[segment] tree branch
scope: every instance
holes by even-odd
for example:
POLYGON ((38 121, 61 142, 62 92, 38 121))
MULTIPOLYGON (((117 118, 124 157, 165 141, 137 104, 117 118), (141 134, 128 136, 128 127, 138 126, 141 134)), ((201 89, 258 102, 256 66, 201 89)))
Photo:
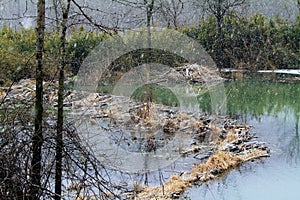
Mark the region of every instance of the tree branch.
POLYGON ((108 30, 113 30, 109 28, 100 24, 99 24, 84 12, 84 9, 75 1, 77 0, 72 0, 72 1, 77 8, 78 8, 81 13, 91 24, 99 29, 104 32, 110 35, 112 35, 112 33, 108 30))

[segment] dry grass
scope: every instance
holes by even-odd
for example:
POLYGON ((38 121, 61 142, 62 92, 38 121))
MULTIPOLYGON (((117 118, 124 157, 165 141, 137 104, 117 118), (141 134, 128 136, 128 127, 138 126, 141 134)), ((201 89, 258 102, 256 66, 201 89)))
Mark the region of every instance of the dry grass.
POLYGON ((190 184, 184 179, 178 176, 173 175, 167 183, 165 183, 164 188, 165 191, 164 192, 169 195, 172 193, 179 193, 181 194, 184 190, 186 188, 190 186, 190 184))
POLYGON ((211 171, 218 171, 218 174, 222 174, 223 172, 239 165, 243 160, 238 157, 233 156, 226 152, 219 151, 209 158, 206 163, 200 164, 194 167, 186 178, 184 178, 177 176, 172 176, 166 183, 161 186, 152 187, 148 187, 141 193, 137 195, 136 199, 164 199, 171 198, 174 194, 178 195, 184 193, 185 189, 191 186, 191 184, 200 181, 204 182, 211 179, 216 176, 211 174, 211 171))
POLYGON ((189 183, 184 179, 178 176, 174 175, 171 177, 170 177, 169 181, 162 185, 163 186, 148 187, 142 192, 135 197, 135 200, 144 200, 149 199, 149 200, 153 199, 157 200, 166 199, 172 199, 172 194, 177 195, 178 195, 182 194, 187 187, 190 187, 190 183, 189 183))
POLYGON ((227 152, 223 151, 218 151, 208 159, 206 163, 197 165, 197 166, 192 169, 190 175, 187 179, 191 182, 202 181, 206 181, 211 179, 215 177, 216 174, 219 175, 228 170, 237 166, 242 163, 242 161, 239 157, 235 156, 232 155, 227 152), (212 172, 214 173, 212 175, 211 171, 212 172))
POLYGON ((137 124, 141 124, 145 126, 156 126, 159 122, 159 117, 157 116, 157 112, 155 104, 151 103, 151 102, 143 103, 142 107, 141 107, 138 109, 137 109, 136 113, 131 113, 130 116, 131 120, 135 123, 137 124))
POLYGON ((235 131, 233 130, 229 130, 229 132, 227 134, 225 139, 224 139, 222 143, 224 144, 225 143, 231 143, 237 140, 238 138, 238 137, 235 131))
MULTIPOLYGON (((204 163, 197 165, 189 172, 184 177, 173 175, 167 182, 160 186, 151 187, 147 187, 134 198, 136 200, 144 199, 151 200, 172 199, 184 193, 185 190, 193 184, 200 182, 205 182, 223 175, 227 171, 232 169, 242 164, 243 163, 256 158, 265 157, 269 155, 267 152, 268 151, 256 149, 248 152, 243 152, 243 154, 233 154, 227 151, 219 150, 214 154, 204 163)), ((233 129, 228 132, 225 139, 216 143, 220 149, 225 143, 230 143, 236 141, 238 138, 238 134, 236 130, 233 129)))
POLYGON ((163 130, 164 132, 170 134, 174 134, 180 127, 176 124, 178 124, 175 120, 169 119, 167 120, 166 120, 164 125, 163 126, 163 130))
POLYGON ((4 99, 6 96, 7 95, 6 92, 0 90, 0 104, 3 100, 4 102, 4 99))

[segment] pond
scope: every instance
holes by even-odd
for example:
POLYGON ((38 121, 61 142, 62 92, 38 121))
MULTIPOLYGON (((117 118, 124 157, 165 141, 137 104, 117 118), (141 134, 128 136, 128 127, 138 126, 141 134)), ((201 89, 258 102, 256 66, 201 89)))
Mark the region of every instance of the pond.
MULTIPOLYGON (((242 81, 229 82, 225 85, 227 93, 227 109, 229 114, 247 124, 254 126, 254 130, 261 141, 267 142, 271 149, 271 157, 246 163, 237 169, 231 171, 219 180, 212 181, 192 188, 186 194, 189 199, 196 200, 200 199, 205 200, 245 200, 250 199, 261 200, 270 199, 274 200, 291 199, 298 199, 300 194, 299 190, 300 186, 300 138, 299 133, 300 129, 299 125, 300 119, 300 83, 278 83, 254 80, 242 81)), ((199 99, 201 108, 205 111, 209 111, 209 97, 204 95, 199 99)))
MULTIPOLYGON (((299 194, 297 190, 300 186, 300 140, 299 136, 300 108, 300 83, 281 83, 253 79, 249 80, 231 81, 225 82, 227 114, 232 118, 237 120, 239 124, 245 124, 253 126, 252 131, 256 132, 258 142, 266 142, 266 146, 271 148, 271 157, 258 159, 251 162, 247 162, 238 168, 231 170, 219 179, 206 182, 187 190, 184 198, 196 200, 201 199, 207 200, 222 199, 226 200, 245 199, 296 199, 299 194)), ((129 99, 127 103, 123 98, 107 96, 106 107, 109 103, 113 109, 115 105, 120 105, 121 112, 116 112, 115 116, 110 118, 106 117, 100 118, 100 122, 95 121, 93 126, 87 122, 88 129, 103 139, 99 140, 89 136, 94 141, 102 141, 101 145, 96 144, 100 152, 106 151, 115 145, 118 153, 109 152, 117 162, 114 166, 111 160, 104 156, 103 163, 108 162, 108 166, 112 167, 112 171, 108 174, 110 179, 127 188, 135 188, 136 183, 152 186, 156 186, 166 182, 172 174, 178 174, 183 171, 190 171, 191 167, 201 162, 201 158, 211 154, 208 145, 198 157, 192 156, 176 157, 168 160, 167 165, 158 166, 159 162, 146 157, 140 157, 134 152, 149 152, 146 149, 148 142, 143 135, 136 135, 142 129, 134 124, 129 126, 122 116, 132 119, 131 113, 127 113, 127 104, 135 109, 141 109, 129 99), (114 127, 114 123, 120 124, 121 128, 127 127, 128 133, 117 129, 110 131, 102 131, 114 127), (122 171, 118 161, 122 161, 122 171), (108 141, 118 141, 116 144, 108 141), (144 167, 148 170, 140 171, 144 167), (112 123, 111 118, 117 122, 112 123), (96 128, 93 132, 91 127, 96 128), (120 153, 123 148, 124 154, 120 153), (135 156, 130 158, 131 154, 135 156)), ((182 129, 186 138, 186 143, 182 143, 183 139, 180 134, 178 143, 170 140, 175 138, 171 135, 158 132, 154 138, 155 144, 157 151, 169 143, 174 145, 181 144, 189 147, 192 141, 191 134, 186 134, 186 129, 182 129), (161 139, 164 134, 169 136, 161 139)), ((198 96, 200 109, 205 113, 211 113, 210 97, 208 92, 198 96)), ((160 123, 161 117, 166 117, 163 113, 172 111, 169 115, 174 117, 176 114, 175 110, 166 109, 156 105, 158 119, 157 123, 160 123)), ((172 96, 162 93, 164 98, 174 100, 172 96)), ((152 118, 152 125, 155 125, 156 118, 152 118)), ((158 88, 151 88, 155 92, 158 88)), ((114 115, 110 111, 107 115, 114 115)), ((95 111, 93 106, 90 111, 95 111)), ((188 122, 191 118, 186 118, 188 122)))

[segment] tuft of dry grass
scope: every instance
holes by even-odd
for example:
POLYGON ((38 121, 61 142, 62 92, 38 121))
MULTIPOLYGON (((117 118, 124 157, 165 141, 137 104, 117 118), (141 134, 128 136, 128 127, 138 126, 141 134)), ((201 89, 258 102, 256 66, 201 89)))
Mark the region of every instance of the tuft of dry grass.
POLYGON ((137 195, 136 199, 164 199, 171 198, 174 194, 179 195, 183 193, 185 189, 191 186, 191 184, 199 181, 204 182, 209 180, 217 176, 212 172, 216 172, 221 175, 221 174, 230 169, 237 166, 243 162, 241 158, 232 155, 227 152, 219 151, 213 155, 208 159, 206 163, 200 164, 194 167, 191 171, 189 176, 185 178, 178 176, 174 175, 170 178, 168 182, 167 182, 161 186, 151 187, 147 187, 144 191, 137 195))
POLYGON ((6 92, 1 90, 0 91, 0 102, 3 101, 6 95, 6 92))
POLYGON ((169 180, 166 184, 165 182, 164 189, 166 194, 169 195, 172 193, 178 193, 182 194, 185 189, 186 188, 190 186, 190 185, 186 180, 179 176, 175 175, 173 175, 169 180))
POLYGON ((131 113, 130 116, 131 120, 135 123, 137 124, 141 124, 145 126, 156 126, 159 122, 159 118, 157 115, 156 105, 150 102, 146 102, 148 103, 143 103, 143 105, 135 112, 137 113, 131 113))
POLYGON ((234 130, 230 130, 227 134, 225 140, 224 139, 223 143, 230 143, 235 142, 238 138, 238 137, 235 131, 234 130))
POLYGON ((217 175, 219 175, 223 173, 228 170, 237 166, 243 162, 243 160, 237 156, 232 155, 227 152, 223 151, 218 151, 208 159, 206 163, 200 164, 194 167, 191 171, 190 175, 187 179, 191 182, 201 181, 205 181, 209 180, 213 178, 217 175))
POLYGON ((172 120, 173 119, 168 119, 163 126, 163 130, 164 132, 169 134, 173 134, 180 128, 177 124, 176 121, 172 120))
POLYGON ((170 179, 166 183, 161 186, 147 187, 144 191, 137 195, 134 199, 137 200, 147 199, 152 200, 172 199, 172 197, 178 195, 182 194, 185 190, 186 188, 192 186, 186 180, 179 176, 174 175, 170 177, 170 179))

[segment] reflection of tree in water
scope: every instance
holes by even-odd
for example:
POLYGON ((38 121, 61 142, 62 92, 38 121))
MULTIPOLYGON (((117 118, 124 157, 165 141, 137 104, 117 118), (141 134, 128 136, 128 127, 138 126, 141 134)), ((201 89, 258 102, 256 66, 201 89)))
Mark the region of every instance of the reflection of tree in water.
MULTIPOLYGON (((283 112, 286 107, 290 107, 296 114, 300 112, 299 102, 300 96, 300 84, 278 83, 267 82, 263 81, 243 80, 241 81, 233 81, 226 84, 225 85, 227 97, 227 106, 228 114, 243 115, 241 114, 249 115, 249 114, 259 120, 262 115, 265 114, 276 116, 280 113, 283 112)), ((199 97, 200 108, 208 113, 210 110, 210 98, 209 93, 205 93, 199 97)))
POLYGON ((292 137, 290 142, 288 146, 288 158, 287 156, 288 162, 293 162, 293 161, 297 164, 300 160, 300 142, 299 131, 299 127, 300 113, 298 112, 295 117, 295 135, 292 137))
MULTIPOLYGON (((247 163, 249 164, 244 164, 237 168, 229 172, 224 174, 220 179, 207 182, 208 183, 203 183, 198 187, 194 190, 195 189, 192 189, 193 197, 198 197, 194 199, 211 199, 215 200, 222 199, 236 199, 227 192, 231 190, 232 190, 236 192, 238 195, 242 195, 244 191, 238 189, 240 186, 240 178, 242 179, 248 174, 253 174, 257 170, 257 166, 252 164, 247 163)), ((262 161, 255 161, 258 162, 265 162, 261 160, 262 161)))

